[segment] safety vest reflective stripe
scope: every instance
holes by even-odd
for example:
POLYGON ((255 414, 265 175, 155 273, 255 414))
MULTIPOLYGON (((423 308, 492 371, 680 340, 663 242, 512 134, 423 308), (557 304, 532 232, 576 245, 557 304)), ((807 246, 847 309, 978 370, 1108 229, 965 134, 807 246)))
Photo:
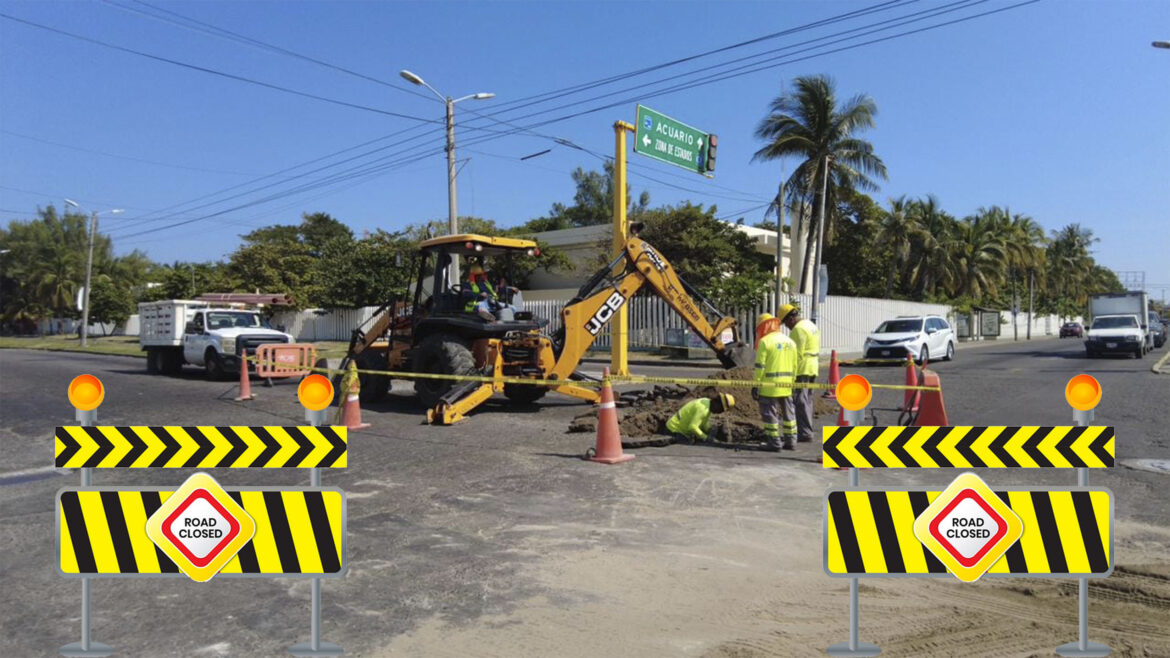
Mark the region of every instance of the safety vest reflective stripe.
POLYGON ((788 376, 792 376, 794 374, 790 371, 781 372, 768 373, 763 376, 770 378, 776 378, 788 376))

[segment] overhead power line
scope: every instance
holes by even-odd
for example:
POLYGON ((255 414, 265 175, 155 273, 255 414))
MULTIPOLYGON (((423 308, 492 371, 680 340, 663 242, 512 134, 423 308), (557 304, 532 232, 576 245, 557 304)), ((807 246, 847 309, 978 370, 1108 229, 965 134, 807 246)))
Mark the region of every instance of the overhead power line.
POLYGON ((421 98, 431 101, 433 97, 410 88, 319 59, 273 44, 229 30, 141 0, 131 0, 146 9, 137 8, 120 4, 111 0, 102 0, 108 4, 124 11, 132 12, 188 30, 236 42, 270 52, 301 60, 421 98))
POLYGON ((121 46, 16 17, 5 13, 0 13, 1 18, 110 49, 185 68, 306 98, 389 116, 430 124, 444 124, 444 119, 429 119, 377 108, 323 96, 278 85, 161 56, 121 46))
MULTIPOLYGON (((562 138, 535 133, 536 128, 593 113, 640 99, 660 96, 737 77, 772 68, 924 32, 1033 4, 1040 0, 1029 0, 1000 8, 856 43, 851 43, 835 49, 821 51, 825 46, 844 42, 878 32, 920 21, 986 1, 982 0, 969 5, 968 0, 959 2, 844 31, 851 34, 880 25, 890 25, 825 44, 810 45, 815 42, 837 35, 811 40, 809 47, 734 69, 713 74, 679 85, 642 92, 640 96, 569 113, 525 126, 521 126, 491 117, 484 117, 499 123, 509 123, 515 127, 508 131, 487 131, 493 134, 472 138, 464 144, 465 148, 522 132, 549 139, 576 148, 582 148, 562 138)), ((304 185, 289 194, 341 183, 350 180, 367 180, 388 170, 416 162, 432 153, 420 153, 420 147, 413 147, 405 153, 396 154, 396 162, 388 164, 380 164, 361 170, 350 169, 349 175, 337 175, 304 185)), ((677 75, 675 78, 693 76, 698 73, 757 57, 749 56, 677 75)), ((648 85, 639 85, 574 103, 575 105, 628 92, 635 92, 648 85)), ((538 115, 546 115, 548 111, 526 115, 513 121, 538 115)), ((168 227, 160 227, 152 230, 163 230, 168 227)), ((555 109, 565 109, 571 106, 563 106, 555 109)), ((434 153, 441 153, 442 149, 436 149, 434 153)))
POLYGON ((251 176, 258 175, 253 173, 212 169, 174 164, 128 156, 115 154, 97 150, 89 149, 36 137, 8 130, 0 129, 0 133, 40 143, 81 152, 89 153, 107 157, 171 168, 209 173, 251 176))

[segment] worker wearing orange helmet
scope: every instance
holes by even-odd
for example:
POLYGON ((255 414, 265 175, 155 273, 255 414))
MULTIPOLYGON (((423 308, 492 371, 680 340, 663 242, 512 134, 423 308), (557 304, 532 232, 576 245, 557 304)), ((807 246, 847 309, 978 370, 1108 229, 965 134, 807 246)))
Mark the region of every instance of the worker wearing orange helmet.
POLYGON ((752 395, 759 403, 766 439, 761 448, 768 451, 791 450, 795 448, 797 427, 792 399, 794 376, 797 363, 797 349, 793 340, 779 330, 779 324, 772 315, 764 314, 757 323, 758 344, 754 370, 754 379, 757 385, 752 391, 752 395))
MULTIPOLYGON (((819 369, 820 334, 817 325, 807 319, 801 318, 799 307, 793 304, 787 304, 780 307, 778 314, 781 322, 790 332, 790 336, 797 348, 797 363, 795 371, 795 382, 800 383, 810 383, 815 382, 819 369)), ((796 415, 798 442, 811 442, 814 437, 813 423, 814 407, 813 391, 809 388, 795 389, 792 396, 796 415)))

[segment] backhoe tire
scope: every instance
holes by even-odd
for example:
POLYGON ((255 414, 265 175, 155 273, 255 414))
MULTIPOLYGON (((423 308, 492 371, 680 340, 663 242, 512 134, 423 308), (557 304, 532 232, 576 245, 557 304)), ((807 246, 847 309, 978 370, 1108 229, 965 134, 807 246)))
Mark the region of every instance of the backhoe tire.
POLYGON ((548 391, 547 387, 539 385, 511 384, 504 384, 504 395, 512 402, 518 404, 532 404, 544 397, 548 391))
MULTIPOLYGON (((379 402, 385 399, 391 389, 391 380, 388 376, 359 373, 359 399, 361 403, 379 402)), ((384 357, 381 353, 369 352, 363 352, 355 358, 358 370, 374 370, 385 371, 389 369, 384 357)))
MULTIPOLYGON (((415 352, 412 361, 412 372, 423 374, 476 375, 474 358, 467 342, 458 337, 447 334, 439 334, 426 337, 415 352)), ((422 405, 427 408, 433 408, 447 392, 459 382, 454 380, 421 378, 415 380, 415 390, 422 405)))

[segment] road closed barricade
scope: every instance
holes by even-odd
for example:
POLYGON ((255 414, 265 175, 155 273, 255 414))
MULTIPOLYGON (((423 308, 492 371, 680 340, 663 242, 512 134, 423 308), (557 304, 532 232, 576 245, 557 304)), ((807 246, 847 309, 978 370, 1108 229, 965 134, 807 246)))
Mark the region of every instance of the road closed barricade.
POLYGON ((64 656, 107 656, 114 650, 90 638, 90 580, 96 577, 187 577, 202 583, 217 577, 300 577, 312 579, 311 640, 290 647, 291 654, 301 656, 340 655, 341 647, 320 640, 320 578, 342 576, 346 569, 346 499, 341 489, 320 486, 320 469, 347 467, 347 427, 322 425, 324 409, 334 397, 330 382, 317 374, 303 380, 297 394, 306 409, 307 426, 97 426, 95 413, 105 394, 100 380, 84 374, 70 384, 69 399, 77 410, 77 425, 58 427, 55 434, 55 467, 80 469, 81 487, 66 487, 57 494, 57 568, 61 575, 82 580, 81 641, 60 648, 64 656), (177 487, 92 486, 92 469, 138 469, 143 468, 309 469, 309 487, 268 486, 223 488, 208 473, 197 472, 177 487))
POLYGON ((1079 579, 1079 640, 1056 648, 1060 656, 1106 656, 1110 648, 1087 640, 1087 579, 1108 577, 1114 569, 1113 495, 1108 489, 1088 486, 1088 469, 1114 466, 1115 440, 1113 427, 1091 426, 1092 410, 1101 399, 1100 385, 1088 375, 1077 375, 1066 388, 1066 398, 1073 408, 1076 425, 1044 427, 858 427, 872 394, 867 381, 854 374, 842 380, 837 392, 848 426, 823 428, 823 466, 850 469, 849 487, 830 489, 825 501, 824 567, 828 576, 850 578, 850 640, 829 646, 827 653, 836 656, 877 656, 881 648, 858 639, 858 577, 924 577, 952 575, 967 583, 984 577, 1058 577, 1079 579), (942 491, 912 487, 859 487, 860 468, 1077 468, 1078 487, 1001 487, 993 490, 973 472, 963 472, 942 491))

